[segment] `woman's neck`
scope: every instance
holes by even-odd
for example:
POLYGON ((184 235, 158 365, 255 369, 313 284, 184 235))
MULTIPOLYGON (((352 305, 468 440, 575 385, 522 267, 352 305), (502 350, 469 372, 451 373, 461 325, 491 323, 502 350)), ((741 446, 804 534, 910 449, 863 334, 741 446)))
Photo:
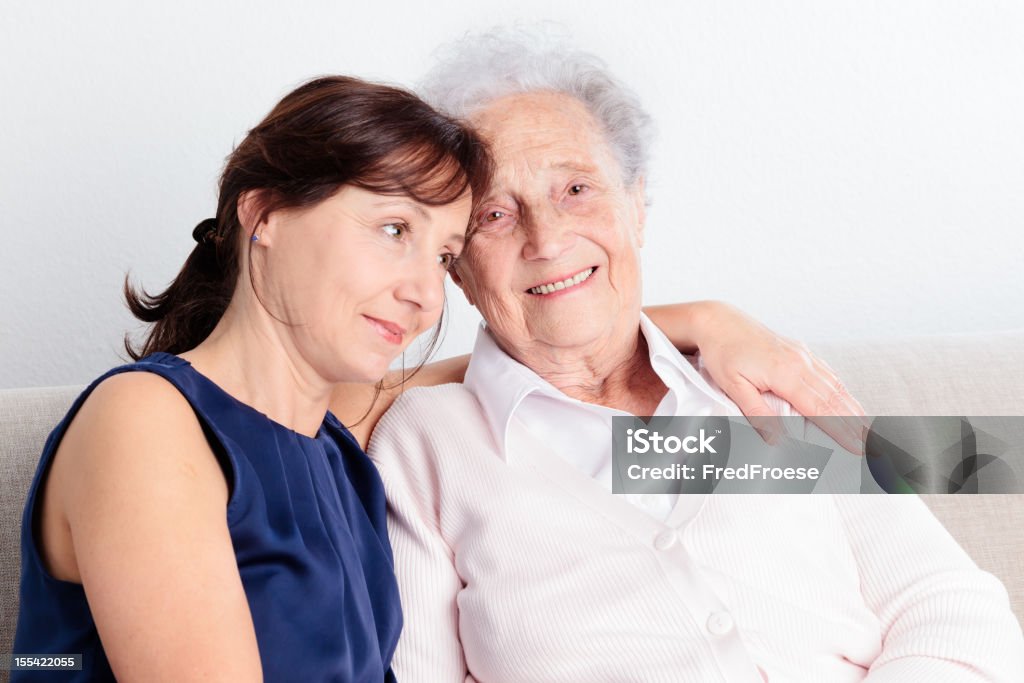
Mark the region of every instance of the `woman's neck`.
POLYGON ((651 415, 668 390, 651 365, 647 343, 637 326, 634 334, 611 336, 587 349, 531 350, 510 355, 529 367, 542 378, 567 395, 581 401, 601 405, 637 415, 651 415))
POLYGON ((327 411, 333 385, 318 375, 302 358, 286 335, 281 334, 279 325, 261 308, 255 311, 233 301, 210 336, 195 348, 180 355, 202 373, 238 400, 265 414, 271 419, 301 434, 313 437, 318 432, 327 411))

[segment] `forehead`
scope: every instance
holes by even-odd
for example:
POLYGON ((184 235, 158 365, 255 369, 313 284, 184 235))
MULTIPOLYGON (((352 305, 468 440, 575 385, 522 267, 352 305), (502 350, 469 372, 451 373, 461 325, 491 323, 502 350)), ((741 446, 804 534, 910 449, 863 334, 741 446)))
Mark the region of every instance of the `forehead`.
POLYGON ((619 167, 601 126, 580 101, 573 97, 560 93, 542 91, 508 96, 495 100, 472 117, 473 124, 490 145, 499 178, 515 170, 529 170, 533 172, 548 169, 568 168, 611 175, 618 173, 619 167))

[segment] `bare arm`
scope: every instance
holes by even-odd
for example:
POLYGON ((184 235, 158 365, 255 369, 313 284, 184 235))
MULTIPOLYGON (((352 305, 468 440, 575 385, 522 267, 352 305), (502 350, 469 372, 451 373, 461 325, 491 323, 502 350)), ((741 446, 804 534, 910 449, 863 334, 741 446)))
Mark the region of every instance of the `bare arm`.
POLYGON ((55 559, 54 573, 82 583, 107 657, 118 680, 173 681, 258 681, 263 677, 256 637, 227 526, 225 509, 228 497, 227 482, 187 401, 166 380, 147 373, 129 373, 109 378, 94 391, 75 418, 59 448, 47 485, 43 541, 44 553, 55 559), (60 537, 53 529, 67 529, 73 549, 71 565, 60 566, 60 537))
MULTIPOLYGON (((776 414, 763 399, 762 393, 771 392, 786 400, 851 452, 863 452, 864 410, 826 363, 812 356, 803 344, 780 336, 734 307, 721 302, 703 301, 648 307, 643 309, 681 352, 692 353, 698 350, 713 379, 763 434, 784 430, 772 420, 776 414)), ((403 389, 401 373, 391 373, 385 379, 385 387, 373 402, 374 388, 368 385, 340 385, 333 396, 332 410, 353 432, 364 448, 376 423, 403 389)), ((404 383, 404 387, 429 386, 462 381, 469 361, 468 354, 426 365, 404 383)))
POLYGON ((449 383, 459 383, 463 381, 471 357, 467 354, 427 364, 414 374, 409 370, 404 377, 401 371, 390 372, 384 379, 379 394, 373 385, 359 384, 339 384, 333 392, 330 409, 349 429, 365 451, 372 432, 380 418, 390 407, 403 390, 419 386, 434 386, 449 383))

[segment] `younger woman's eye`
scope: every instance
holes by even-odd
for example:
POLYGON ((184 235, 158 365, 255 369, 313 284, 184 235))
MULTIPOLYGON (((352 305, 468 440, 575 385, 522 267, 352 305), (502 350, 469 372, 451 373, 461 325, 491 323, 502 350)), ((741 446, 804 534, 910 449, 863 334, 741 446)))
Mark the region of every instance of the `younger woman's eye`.
POLYGON ((403 223, 390 223, 392 224, 387 224, 382 227, 383 231, 391 237, 398 240, 402 239, 408 231, 408 226, 403 223))

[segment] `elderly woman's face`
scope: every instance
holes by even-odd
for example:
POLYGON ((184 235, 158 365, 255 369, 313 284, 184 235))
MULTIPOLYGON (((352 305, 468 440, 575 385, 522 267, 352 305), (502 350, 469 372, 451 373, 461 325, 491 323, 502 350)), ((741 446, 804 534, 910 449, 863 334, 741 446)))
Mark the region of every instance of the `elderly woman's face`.
POLYGON ((476 230, 456 270, 468 300, 479 309, 499 343, 512 354, 533 349, 539 344, 566 350, 583 348, 638 325, 641 298, 639 252, 643 232, 644 210, 642 181, 626 188, 618 163, 597 122, 580 102, 566 95, 541 92, 498 99, 473 118, 473 122, 491 144, 496 163, 494 183, 473 217, 476 230))

